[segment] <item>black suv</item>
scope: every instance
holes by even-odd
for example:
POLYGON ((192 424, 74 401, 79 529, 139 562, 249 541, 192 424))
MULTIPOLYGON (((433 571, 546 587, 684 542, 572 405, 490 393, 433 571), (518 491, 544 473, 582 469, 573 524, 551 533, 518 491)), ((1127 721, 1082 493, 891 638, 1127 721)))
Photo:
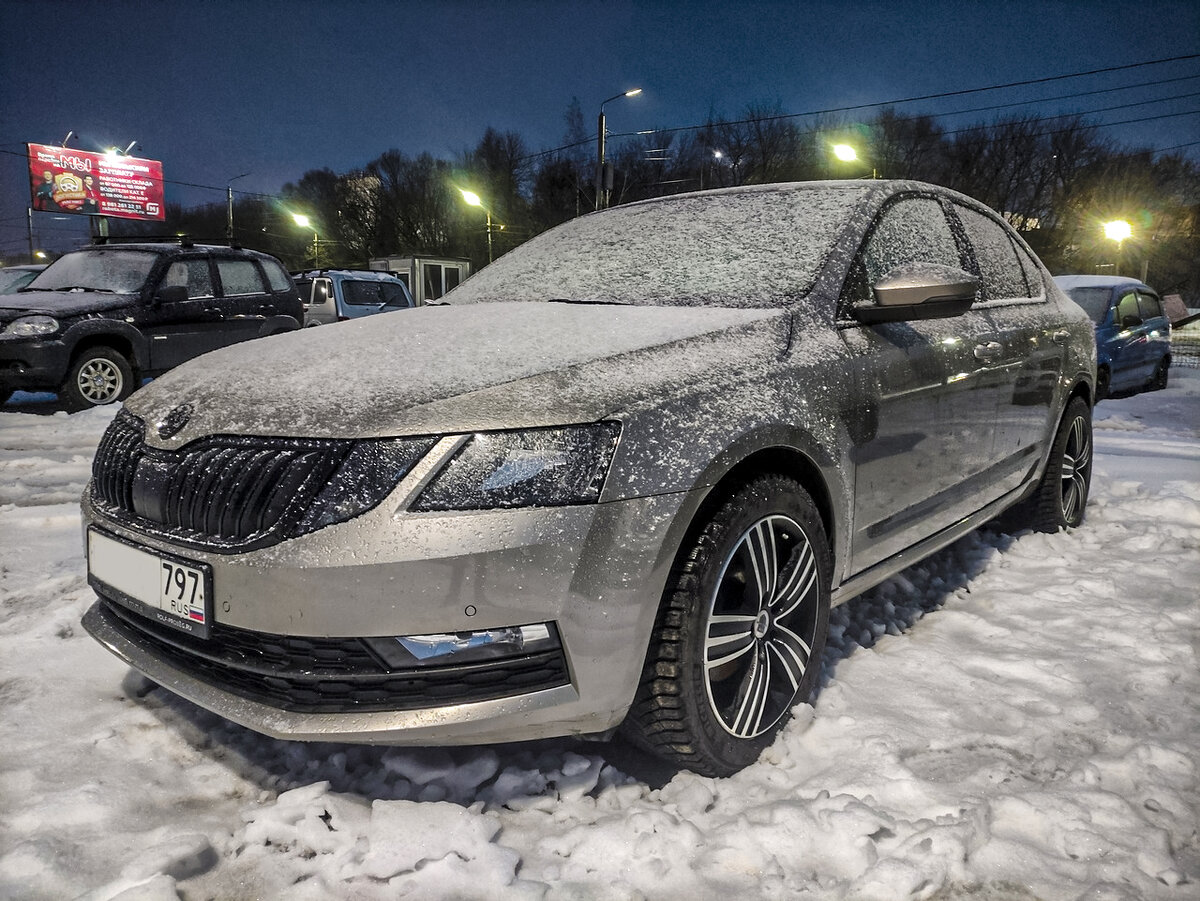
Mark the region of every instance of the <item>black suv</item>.
POLYGON ((56 391, 68 407, 83 408, 121 400, 134 390, 142 377, 157 375, 187 360, 226 345, 300 328, 304 309, 289 273, 277 259, 259 252, 233 247, 196 245, 184 240, 177 244, 97 244, 63 255, 17 294, 0 295, 0 404, 16 390, 56 391))

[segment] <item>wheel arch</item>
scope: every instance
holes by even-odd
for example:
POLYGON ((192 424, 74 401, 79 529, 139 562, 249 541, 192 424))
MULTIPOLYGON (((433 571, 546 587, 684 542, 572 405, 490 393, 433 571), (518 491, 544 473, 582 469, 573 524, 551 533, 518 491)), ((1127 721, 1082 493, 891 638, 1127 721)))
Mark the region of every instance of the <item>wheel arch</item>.
POLYGON ((69 359, 71 365, 78 357, 79 353, 97 347, 107 347, 122 354, 130 364, 136 375, 149 368, 149 357, 145 339, 137 329, 116 327, 110 322, 106 322, 107 328, 90 328, 83 326, 73 330, 69 359))
POLYGON ((843 509, 848 487, 839 481, 843 470, 812 436, 798 430, 779 427, 747 434, 716 457, 695 480, 689 501, 678 512, 671 528, 672 536, 661 546, 659 563, 672 566, 680 552, 727 498, 743 485, 763 475, 778 475, 793 479, 801 485, 810 496, 818 511, 834 563, 834 580, 838 579, 848 539, 846 530, 849 513, 843 509))

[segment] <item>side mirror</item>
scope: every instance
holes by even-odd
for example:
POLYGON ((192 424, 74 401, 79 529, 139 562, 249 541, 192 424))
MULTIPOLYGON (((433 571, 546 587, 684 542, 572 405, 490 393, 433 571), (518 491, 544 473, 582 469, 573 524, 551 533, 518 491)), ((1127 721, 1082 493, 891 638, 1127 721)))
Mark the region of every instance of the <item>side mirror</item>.
POLYGON ((161 288, 158 292, 155 299, 157 303, 163 303, 170 304, 183 302, 189 299, 188 291, 186 287, 181 285, 174 285, 161 288))
POLYGON ((978 278, 959 268, 936 264, 919 262, 896 267, 879 279, 871 288, 876 304, 856 306, 853 310, 854 318, 866 324, 940 318, 949 318, 961 315, 970 308, 978 294, 980 283, 978 278))
POLYGON ((1143 324, 1143 320, 1139 317, 1135 315, 1129 314, 1122 317, 1121 324, 1123 328, 1130 328, 1139 326, 1143 324))

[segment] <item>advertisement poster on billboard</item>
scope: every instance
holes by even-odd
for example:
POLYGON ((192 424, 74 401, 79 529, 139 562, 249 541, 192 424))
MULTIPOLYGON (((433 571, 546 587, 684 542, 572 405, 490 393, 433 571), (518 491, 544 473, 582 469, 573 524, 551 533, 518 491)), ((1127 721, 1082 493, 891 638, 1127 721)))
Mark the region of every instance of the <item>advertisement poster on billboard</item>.
POLYGON ((30 143, 28 149, 32 209, 37 210, 144 220, 164 220, 162 162, 114 154, 103 154, 30 143))

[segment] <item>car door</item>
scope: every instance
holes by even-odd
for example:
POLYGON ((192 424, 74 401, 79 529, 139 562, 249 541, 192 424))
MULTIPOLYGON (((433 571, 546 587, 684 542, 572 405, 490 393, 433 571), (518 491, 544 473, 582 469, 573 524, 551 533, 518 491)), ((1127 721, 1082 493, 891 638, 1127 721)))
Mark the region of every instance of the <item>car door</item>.
POLYGON ((1008 226, 982 211, 955 203, 950 210, 960 223, 981 280, 981 298, 976 307, 991 323, 993 335, 978 351, 996 400, 996 411, 993 462, 988 478, 997 495, 1016 488, 1039 460, 1053 413, 1057 410, 1057 390, 1069 334, 1055 305, 1049 299, 1040 269, 1010 233, 1008 226))
POLYGON ((276 314, 274 300, 267 286, 264 275, 255 261, 251 259, 217 255, 214 259, 220 293, 219 304, 223 321, 219 336, 219 346, 225 346, 260 336, 265 318, 276 314))
POLYGON ((1163 310, 1161 300, 1155 295, 1139 287, 1138 292, 1139 315, 1142 320, 1141 328, 1145 337, 1145 378, 1142 384, 1152 378, 1161 361, 1170 354, 1170 328, 1169 321, 1163 310))
POLYGON ((1108 345, 1111 363, 1111 390, 1118 391, 1140 387, 1150 377, 1151 371, 1148 359, 1148 348, 1147 331, 1141 315, 1138 293, 1133 286, 1119 288, 1114 313, 1115 334, 1108 345))
MULTIPOLYGON (((851 552, 855 571, 863 569, 897 553, 984 505, 994 494, 980 477, 992 465, 995 388, 975 350, 993 339, 991 324, 983 313, 970 311, 958 317, 866 325, 849 323, 843 315, 841 332, 855 375, 857 395, 865 400, 850 418, 855 505, 851 552)), ((870 299, 870 285, 896 267, 919 262, 962 268, 965 260, 938 199, 913 196, 892 203, 880 215, 859 252, 843 293, 843 307, 870 299)))
POLYGON ((151 306, 141 330, 148 338, 152 370, 164 371, 221 345, 221 330, 224 318, 219 304, 209 257, 206 253, 196 252, 179 256, 169 263, 152 295, 151 306), (186 297, 178 296, 179 292, 162 293, 167 288, 186 288, 186 297))

